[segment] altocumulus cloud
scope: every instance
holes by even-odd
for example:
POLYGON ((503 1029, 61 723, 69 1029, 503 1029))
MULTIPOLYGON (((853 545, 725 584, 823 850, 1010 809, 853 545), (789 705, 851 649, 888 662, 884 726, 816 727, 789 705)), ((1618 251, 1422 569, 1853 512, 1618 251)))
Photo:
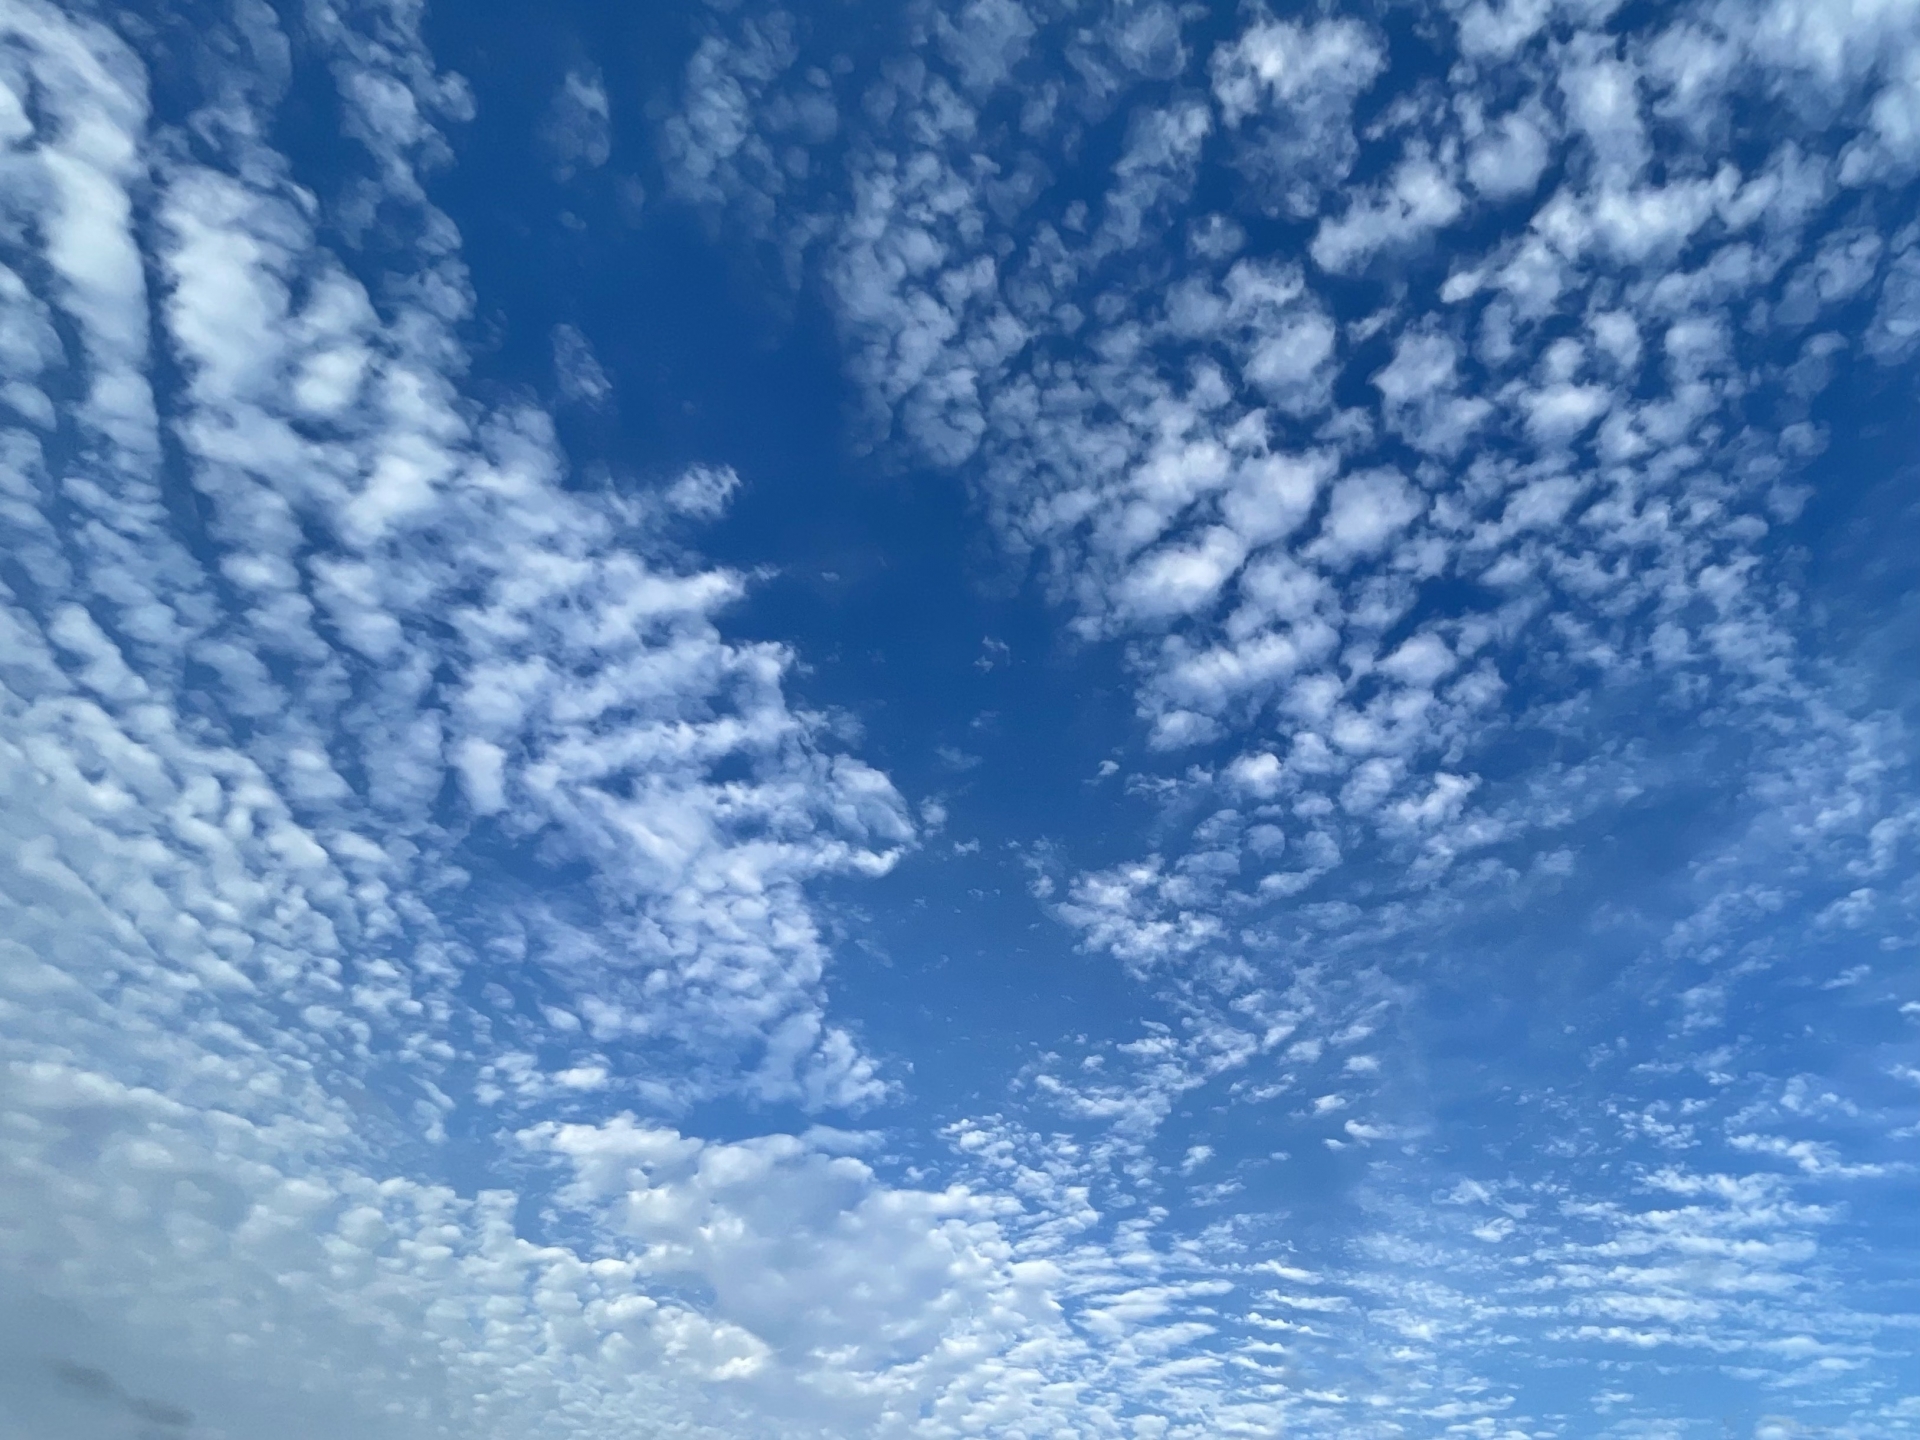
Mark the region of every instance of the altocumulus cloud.
MULTIPOLYGON (((965 811, 953 796, 911 803, 844 716, 808 703, 804 637, 757 638, 743 617, 765 575, 700 551, 762 477, 710 457, 600 483, 618 458, 587 453, 629 379, 577 306, 543 322, 526 386, 489 378, 495 308, 439 187, 493 93, 442 68, 410 0, 105 8, 0 0, 0 1303, 0 1373, 20 1435, 759 1436, 1665 1435, 1910 1429, 1912 1296, 1875 1269, 1913 1168, 1917 797, 1897 624, 1829 620, 1854 594, 1810 565, 1856 393, 1908 426, 1920 321, 1920 9, 1909 3, 1467 3, 1216 13, 1149 0, 934 0, 860 16, 745 1, 631 19, 677 59, 665 83, 598 50, 530 83, 515 153, 572 206, 645 170, 646 223, 703 232, 782 316, 823 315, 841 368, 846 464, 963 492, 991 548, 1034 577, 1034 610, 1127 713, 1124 745, 1085 757, 1101 817, 1079 833, 988 833, 1060 955, 1024 978, 1049 1000, 1100 965, 1099 1006, 937 1105, 833 962, 862 917, 965 811)), ((1911 503, 1864 484, 1879 526, 1911 537, 1911 503)), ((1029 654, 996 639, 971 673, 1020 676, 1029 654)))

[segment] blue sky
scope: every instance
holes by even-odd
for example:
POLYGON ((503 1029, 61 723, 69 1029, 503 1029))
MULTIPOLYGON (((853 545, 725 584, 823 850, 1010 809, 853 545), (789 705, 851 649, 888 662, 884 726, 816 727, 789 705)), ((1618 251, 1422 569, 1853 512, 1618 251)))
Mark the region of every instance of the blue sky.
POLYGON ((0 1, 0 1440, 604 1437, 1880 1437, 1920 1431, 1920 1171, 1917 379, 1920 372, 1920 7, 1911 0, 1441 0, 1291 7, 1128 0, 715 1, 634 5, 227 0, 123 7, 0 1))

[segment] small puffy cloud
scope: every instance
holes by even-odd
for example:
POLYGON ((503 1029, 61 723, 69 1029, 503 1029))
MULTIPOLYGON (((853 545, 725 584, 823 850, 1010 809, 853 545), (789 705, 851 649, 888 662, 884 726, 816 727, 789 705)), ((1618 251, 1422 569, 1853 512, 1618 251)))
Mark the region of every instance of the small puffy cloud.
POLYGON ((939 13, 937 19, 941 50, 960 75, 963 85, 974 91, 988 90, 1005 80, 1026 51, 1038 28, 1020 0, 967 0, 954 14, 939 13))
POLYGON ((1340 217, 1322 220, 1309 251, 1322 268, 1339 274, 1361 270, 1379 253, 1422 243, 1436 231, 1453 223, 1465 210, 1465 201, 1445 166, 1426 156, 1415 153, 1401 163, 1385 183, 1355 198, 1340 217))
POLYGON ((1212 602, 1245 558, 1245 544, 1237 532, 1226 527, 1213 527, 1192 541, 1174 545, 1144 556, 1121 583, 1117 599, 1123 611, 1139 619, 1162 620, 1193 613, 1212 602))
POLYGON ((695 465, 690 467, 665 490, 665 502, 676 513, 700 520, 712 520, 723 514, 740 484, 739 475, 729 466, 695 465))
POLYGON ((1221 318, 1237 329, 1242 373, 1268 400, 1283 411, 1301 416, 1315 413, 1326 406, 1336 353, 1337 329, 1296 268, 1251 260, 1237 262, 1224 280, 1227 302, 1221 318))
POLYGON ((1560 70, 1559 85, 1574 129, 1586 139, 1601 174, 1629 181, 1643 169, 1650 155, 1640 104, 1638 77, 1632 65, 1595 46, 1560 70))
POLYGON ((1262 19, 1216 51, 1211 63, 1214 92, 1228 128, 1235 133, 1237 163, 1265 208, 1300 220, 1315 213, 1325 190, 1345 179, 1358 152, 1350 120, 1356 99, 1373 85, 1386 66, 1385 48, 1368 28, 1352 19, 1327 19, 1310 25, 1262 19))
POLYGON ((610 158, 612 137, 610 102, 599 67, 590 66, 568 72, 551 102, 539 136, 558 179, 570 179, 578 170, 602 167, 610 158))
POLYGON ((1533 105, 1519 109, 1479 126, 1466 155, 1465 169, 1468 180, 1479 193, 1492 200, 1505 201, 1533 193, 1549 163, 1551 151, 1547 133, 1547 118, 1541 106, 1533 105))
POLYGON ((578 328, 570 324, 560 324, 553 329, 551 340, 556 381, 561 396, 568 401, 593 408, 602 408, 612 399, 613 387, 589 340, 578 328))
POLYGON ((1457 663, 1456 657, 1441 638, 1431 633, 1422 633, 1409 638, 1378 663, 1378 670, 1410 686, 1430 688, 1454 669, 1457 663))
POLYGON ((1867 353, 1882 364, 1898 363, 1912 356, 1920 346, 1920 249, 1910 249, 1900 255, 1889 265, 1866 340, 1867 353))
POLYGON ((1609 390, 1599 385, 1558 382, 1527 393, 1522 399, 1528 432, 1538 445, 1551 446, 1566 444, 1588 429, 1612 406, 1613 398, 1609 390))
POLYGON ((1331 492, 1328 508, 1318 532, 1306 553, 1335 567, 1379 552, 1427 508, 1425 500, 1397 471, 1383 468, 1361 472, 1338 481, 1331 492))
POLYGON ((1492 415, 1492 403, 1478 396, 1462 394, 1458 372, 1459 348, 1447 334, 1433 330, 1411 330, 1398 337, 1393 360, 1373 377, 1373 384, 1380 391, 1388 424, 1416 449, 1443 455, 1457 454, 1470 436, 1492 415))
POLYGON ((1243 461, 1221 503, 1222 515, 1249 549, 1289 536, 1304 522, 1338 465, 1337 456, 1327 451, 1300 456, 1263 454, 1243 461))
POLYGON ((1114 51, 1127 67, 1142 76, 1154 79, 1170 79, 1180 74, 1188 64, 1188 51, 1182 37, 1183 15, 1165 0, 1153 0, 1126 7, 1116 32, 1109 38, 1114 51))

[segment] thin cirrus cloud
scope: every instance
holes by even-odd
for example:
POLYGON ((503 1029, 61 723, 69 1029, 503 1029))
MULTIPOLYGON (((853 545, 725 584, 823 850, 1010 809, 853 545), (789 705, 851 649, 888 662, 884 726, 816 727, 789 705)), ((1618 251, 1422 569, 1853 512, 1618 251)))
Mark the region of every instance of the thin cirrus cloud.
POLYGON ((1076 769, 1100 819, 994 833, 969 797, 1012 798, 987 717, 954 707, 937 798, 880 767, 889 743, 805 697, 831 632, 765 631, 760 570, 700 553, 771 475, 709 455, 628 478, 598 444, 636 380, 572 299, 516 333, 441 178, 474 165, 501 70, 450 73, 416 5, 156 7, 144 18, 19 0, 0 11, 0 408, 0 952, 0 1383, 34 1434, 878 1435, 1629 1434, 1911 1427, 1910 1296, 1875 1266, 1911 1172, 1915 795, 1896 606, 1813 565, 1864 396, 1905 420, 1919 340, 1920 12, 1908 5, 1433 4, 1415 27, 1371 10, 1215 15, 1144 1, 958 0, 859 17, 749 2, 624 20, 677 58, 668 84, 600 60, 526 82, 514 155, 581 213, 644 170, 648 227, 694 218, 779 316, 817 305, 836 347, 846 466, 964 490, 990 547, 1030 573, 1056 649, 968 637, 969 684, 1099 666, 1127 732, 1076 769), (952 1090, 843 959, 873 906, 937 894, 935 850, 995 870, 1058 954, 1004 1029, 1075 1019, 952 1090), (532 333, 524 386, 498 380, 491 344, 532 333))

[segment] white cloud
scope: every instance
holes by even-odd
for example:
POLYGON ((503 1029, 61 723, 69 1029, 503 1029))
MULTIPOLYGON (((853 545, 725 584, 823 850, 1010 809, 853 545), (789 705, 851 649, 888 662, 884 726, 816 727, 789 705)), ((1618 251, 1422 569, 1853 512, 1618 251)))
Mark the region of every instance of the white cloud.
MULTIPOLYGON (((829 1106, 861 1102, 884 1088, 870 1061, 818 1013, 824 945, 802 886, 812 874, 883 871, 911 834, 901 800, 879 773, 821 748, 819 724, 783 697, 784 652, 727 643, 712 619, 742 588, 737 577, 658 560, 646 513, 568 493, 544 416, 472 408, 454 389, 462 280, 449 251, 423 246, 399 311, 385 320, 312 231, 310 204, 246 123, 193 162, 150 145, 139 65, 121 42, 85 21, 26 5, 4 21, 47 102, 20 165, 49 178, 45 294, 9 286, 9 332, 84 380, 74 418, 105 441, 43 461, 59 485, 86 492, 101 529, 59 565, 28 559, 32 590, 8 593, 0 780, 7 794, 6 935, 19 952, 4 1004, 10 1123, 40 1137, 10 1154, 4 1224, 9 1285, 76 1245, 91 1258, 37 1300, 123 1325, 128 1364, 172 1370, 176 1401, 213 1426, 253 1423, 236 1366, 295 1433, 373 1432, 454 1403, 472 1433, 503 1433, 540 1416, 609 1424, 630 1403, 718 1415, 677 1378, 746 1376, 766 1346, 737 1327, 618 1286, 582 1259, 518 1240, 499 1196, 469 1201, 405 1176, 418 1149, 440 1144, 463 1077, 513 1076, 520 1104, 632 1084, 565 1029, 548 1059, 488 1053, 488 1034, 541 1031, 536 1015, 473 1012, 456 992, 475 946, 527 943, 556 986, 604 964, 586 1009, 596 1038, 634 1024, 700 1052, 718 1038, 746 1065, 693 1068, 693 1084, 829 1106), (600 932, 467 886, 461 835, 476 824, 588 865, 603 888, 600 932), (544 1300, 493 1311, 483 1336, 466 1317, 503 1294, 567 1296, 614 1367, 566 1403, 535 1356, 544 1300), (182 543, 158 465, 157 416, 179 436, 205 524, 182 543), (149 312, 185 378, 154 403, 149 312), (418 1377, 490 1369, 477 1409, 418 1377), (235 1346, 275 1328, 293 1342, 265 1366, 248 1366, 235 1346), (78 340, 68 354, 34 320, 53 313, 78 340), (708 778, 722 758, 744 766, 746 780, 708 778), (374 1298, 383 1265, 405 1298, 374 1298), (313 1283, 298 1297, 276 1279, 305 1271, 313 1283), (333 1401, 302 1399, 325 1370, 333 1401)), ((459 92, 409 57, 378 52, 421 96, 340 39, 341 80, 392 203, 418 204, 404 154, 433 150, 421 114, 459 92)), ((9 530, 42 547, 61 524, 55 483, 28 473, 9 480, 9 530)), ((698 470, 665 497, 683 515, 713 515, 735 483, 730 471, 698 470)))
MULTIPOLYGON (((724 632, 746 579, 687 558, 680 526, 721 515, 740 477, 708 466, 618 500, 569 487, 547 417, 464 395, 458 334, 472 303, 450 222, 425 205, 418 167, 447 157, 436 126, 470 108, 395 12, 312 12, 363 156, 317 210, 278 155, 250 80, 217 87, 188 148, 149 139, 141 65, 104 28, 43 6, 12 8, 0 111, 21 262, 0 276, 9 559, 0 623, 4 1058, 14 1126, 0 1235, 12 1274, 59 1255, 58 1304, 119 1327, 115 1378, 44 1405, 182 1404, 208 1429, 326 1434, 593 1434, 664 1422, 687 1434, 1267 1434, 1532 1424, 1494 1380, 1505 1355, 1605 1367, 1611 1397, 1642 1349, 1806 1377, 1874 1363, 1820 1189, 1880 1173, 1828 1115, 1735 1114, 1767 1055, 1701 1052, 1795 937, 1790 908, 1887 923, 1838 904, 1902 865, 1897 740, 1825 703, 1766 547, 1816 432, 1803 420, 1858 305, 1867 354, 1894 365, 1913 351, 1912 240, 1824 210, 1840 186, 1897 188, 1910 5, 1698 7, 1616 38, 1603 5, 1461 7, 1462 58, 1515 55, 1511 88, 1355 115, 1387 70, 1385 43, 1357 21, 1249 21, 1210 57, 1213 100, 1164 93, 1187 60, 1177 14, 1148 3, 1078 19, 982 0, 928 11, 915 54, 849 82, 783 12, 717 11, 660 135, 671 190, 826 284, 872 445, 963 471, 1007 546, 1033 551, 1084 637, 1117 640, 1140 723, 1129 794, 1159 797, 1152 858, 1057 859, 1057 916, 1130 969, 1158 1020, 1034 1059, 1019 1088, 1052 1133, 993 1116, 953 1127, 967 1185, 817 1131, 721 1141, 607 1114, 721 1097, 829 1108, 872 1101, 894 1082, 827 1005, 818 876, 883 872, 913 839, 905 802, 788 696, 789 653, 724 632), (1663 730, 1749 748, 1753 830, 1670 880, 1695 907, 1626 983, 1672 1041, 1577 1027, 1595 1089, 1528 1077, 1545 1124, 1540 1174, 1443 1186, 1395 1089, 1421 1058, 1393 1024, 1464 915, 1498 939, 1592 873, 1587 835, 1698 780, 1663 730), (1254 1259, 1309 1242, 1264 1226, 1260 1165, 1205 1126, 1217 1098, 1299 1112, 1317 1163, 1367 1165, 1375 1198, 1409 1175, 1407 1213, 1376 1205, 1344 1268, 1281 1266, 1287 1290, 1251 1293, 1254 1259), (451 1129, 521 1132, 509 1193, 457 1194, 426 1180, 451 1129), (1212 1230, 1169 1217, 1168 1176, 1191 1161, 1248 1187, 1212 1230), (321 220, 375 243, 397 207, 416 221, 415 270, 376 284, 380 248, 330 255, 321 220), (1622 1140, 1592 1132, 1642 1060, 1700 1080, 1620 1110, 1622 1140), (1781 127, 1762 160, 1715 129, 1733 92, 1781 127), (1116 162, 1072 196, 1049 186, 1106 116, 1116 162), (1246 182, 1259 212, 1188 232, 1190 202, 1246 182), (1272 257, 1272 217, 1315 229, 1319 278, 1272 257), (1726 1172, 1633 1169, 1636 1143, 1679 1154, 1718 1144, 1726 1172), (558 864, 591 878, 564 903, 512 878, 558 864), (1458 242, 1442 300, 1423 244, 1458 242), (1366 185, 1316 218, 1364 157, 1366 185), (1810 364, 1776 379, 1783 333, 1810 364), (1839 116, 1879 148, 1854 161, 1839 116)), ((607 81, 583 70, 563 85, 565 168, 606 158, 607 81)), ((562 390, 603 393, 577 353, 562 390)))
POLYGON ((1511 112, 1493 121, 1476 124, 1469 132, 1472 142, 1465 162, 1466 175, 1476 190, 1493 200, 1508 200, 1532 194, 1551 159, 1546 115, 1536 103, 1511 112))
MULTIPOLYGON (((634 1267, 515 1239, 505 1197, 463 1201, 444 1191, 358 1169, 337 1151, 368 1123, 326 1090, 339 1066, 420 1065, 389 1053, 404 1028, 445 1066, 449 936, 408 865, 349 827, 387 808, 389 833, 440 844, 393 780, 400 763, 437 763, 380 732, 381 691, 350 653, 327 655, 317 674, 352 678, 372 705, 364 755, 379 788, 364 796, 335 772, 326 747, 293 743, 326 694, 305 690, 283 724, 256 743, 269 769, 218 737, 187 738, 168 713, 169 682, 69 604, 47 628, 95 699, 65 681, 55 652, 20 641, 8 659, 16 676, 37 672, 44 696, 8 695, 12 850, 8 933, 31 940, 65 931, 25 972, 63 999, 31 1026, 9 1007, 10 1114, 40 1138, 11 1152, 4 1234, 14 1275, 77 1244, 87 1259, 56 1287, 55 1303, 119 1318, 131 1333, 118 1364, 167 1370, 163 1396, 212 1426, 247 1425, 259 1401, 292 1433, 399 1432, 417 1411, 455 1417, 470 1433, 506 1433, 532 1425, 620 1425, 620 1415, 676 1413, 701 1433, 736 1433, 741 1400, 700 1398, 702 1381, 747 1382, 772 1367, 768 1343, 739 1325, 648 1294, 634 1267), (81 983, 116 963, 125 978, 115 1012, 101 1011, 81 983), (112 816, 132 793, 163 823, 153 834, 128 834, 112 816), (236 1347, 267 1328, 292 1340, 264 1363, 248 1363, 236 1347), (592 1357, 567 1375, 537 1359, 542 1352, 592 1357), (167 1095, 115 1078, 126 1068, 152 1072, 167 1095), (306 1005, 304 1027, 279 1030, 280 1005, 306 1005), (100 782, 81 778, 88 753, 112 758, 100 782), (420 1376, 489 1375, 442 1391, 420 1376), (102 1180, 123 1197, 115 1214, 98 1208, 102 1180), (306 1398, 321 1373, 331 1400, 306 1398), (276 1281, 310 1276, 298 1295, 276 1281), (245 1388, 222 1377, 244 1365, 245 1388)), ((513 632, 567 646, 541 595, 558 583, 600 664, 538 702, 552 720, 636 704, 670 720, 675 689, 714 664, 739 664, 761 697, 758 711, 712 723, 721 752, 756 721, 784 728, 798 772, 765 772, 784 808, 824 783, 846 823, 902 833, 890 788, 857 766, 809 770, 803 724, 772 702, 783 658, 769 651, 730 653, 690 618, 733 587, 621 564, 601 523, 544 486, 536 434, 509 426, 490 437, 491 455, 434 456, 427 442, 460 443, 430 378, 388 355, 376 388, 414 425, 397 440, 376 431, 364 443, 401 445, 428 467, 464 465, 503 563, 500 584, 551 578, 447 612, 474 646, 447 712, 494 734, 526 722, 528 685, 494 685, 511 666, 533 680, 513 632), (637 634, 645 673, 626 678, 604 651, 613 633, 637 634), (592 595, 596 567, 610 570, 611 594, 592 595)), ((175 225, 173 333, 192 369, 195 404, 224 412, 199 418, 192 440, 221 519, 258 548, 246 575, 259 586, 298 585, 299 561, 279 567, 266 522, 302 497, 268 490, 256 465, 273 451, 284 298, 244 209, 214 205, 175 225)), ((337 562, 331 596, 406 693, 421 645, 402 600, 431 605, 444 589, 397 540, 432 522, 448 563, 470 564, 456 510, 427 477, 383 523, 350 532, 388 550, 385 577, 337 562)), ((524 821, 528 784, 580 820, 586 795, 556 773, 587 757, 563 727, 519 767, 471 731, 456 749, 482 811, 510 798, 524 821)), ((750 962, 756 907, 801 920, 764 868, 722 942, 750 962)), ((241 199, 240 189, 201 171, 171 178, 199 201, 241 199)), ((554 1072, 559 1085, 577 1092, 607 1084, 605 1066, 582 1062, 554 1072)), ((140 572, 100 566, 88 576, 131 601, 140 572)), ((621 773, 659 775, 657 744, 633 749, 621 773)), ((699 729, 670 723, 661 735, 699 756, 699 729)), ((841 1432, 849 1412, 815 1400, 828 1434, 841 1432)), ((290 257, 312 244, 290 223, 277 233, 290 257)), ((927 1212, 934 1236, 953 1200, 933 1196, 927 1212)), ((36 17, 55 41, 76 32, 51 15, 36 17)), ((322 451, 310 484, 337 483, 322 451)), ((281 635, 328 653, 311 629, 281 635)), ((691 812, 678 839, 702 843, 691 812)), ((839 1266, 876 1274, 850 1250, 839 1266)))
POLYGON ((594 169, 606 164, 611 154, 611 124, 610 105, 603 78, 597 66, 589 66, 566 73, 549 107, 540 135, 558 178, 565 181, 581 168, 594 169))
POLYGON ((1122 610, 1134 618, 1167 619, 1208 608, 1245 557, 1245 548, 1237 532, 1223 525, 1202 533, 1191 543, 1159 550, 1144 557, 1129 573, 1119 592, 1118 602, 1122 610))
POLYGON ((1566 443, 1582 433, 1604 414, 1612 403, 1612 397, 1603 386, 1581 385, 1560 381, 1528 394, 1523 402, 1527 412, 1526 427, 1536 443, 1546 446, 1566 443))
POLYGON ((1573 127, 1584 136, 1601 174, 1629 182, 1647 165, 1649 152, 1633 68, 1597 45, 1582 45, 1582 54, 1560 70, 1559 83, 1573 127))
POLYGON ((567 400, 597 408, 605 405, 612 397, 613 387, 590 342, 578 328, 568 323, 555 326, 552 335, 553 365, 560 393, 567 400))
POLYGON ((1449 337, 1441 333, 1408 331, 1399 337, 1392 362, 1373 377, 1373 384, 1381 392, 1388 423, 1419 450, 1446 455, 1455 454, 1492 412, 1491 403, 1478 397, 1459 394, 1458 347, 1449 337))
POLYGON ((1400 474, 1383 468, 1348 476, 1333 486, 1328 511, 1307 553, 1337 568, 1363 556, 1375 554, 1426 508, 1424 502, 1400 474))
POLYGON ((1312 215, 1319 207, 1321 194, 1344 179, 1358 154, 1350 119, 1356 99, 1373 85, 1387 64, 1383 46, 1365 26, 1351 19, 1328 19, 1309 26, 1263 18, 1217 50, 1212 60, 1213 87, 1226 123, 1239 139, 1238 162, 1265 207, 1297 219, 1312 215))
POLYGON ((968 0, 951 18, 942 12, 937 19, 941 46, 970 90, 985 90, 1005 81, 1027 49, 1037 29, 1032 18, 1018 0, 968 0))
POLYGON ((1888 269, 1874 317, 1865 342, 1869 354, 1884 364, 1897 363, 1912 355, 1920 344, 1920 249, 1910 249, 1893 260, 1888 269))
POLYGON ((1322 221, 1310 248, 1314 261, 1325 270, 1348 274, 1363 268, 1380 252, 1425 242, 1435 231, 1452 224, 1465 211, 1465 202, 1444 165, 1425 155, 1411 153, 1375 192, 1355 198, 1340 217, 1322 221))
POLYGON ((1554 8, 1551 0, 1507 0, 1501 5, 1488 0, 1474 0, 1462 9, 1459 20, 1461 47, 1470 56, 1507 57, 1539 32, 1554 8))
POLYGON ((701 520, 717 518, 725 509, 740 483, 738 475, 729 467, 696 465, 691 467, 666 490, 665 497, 670 508, 677 513, 701 520))

